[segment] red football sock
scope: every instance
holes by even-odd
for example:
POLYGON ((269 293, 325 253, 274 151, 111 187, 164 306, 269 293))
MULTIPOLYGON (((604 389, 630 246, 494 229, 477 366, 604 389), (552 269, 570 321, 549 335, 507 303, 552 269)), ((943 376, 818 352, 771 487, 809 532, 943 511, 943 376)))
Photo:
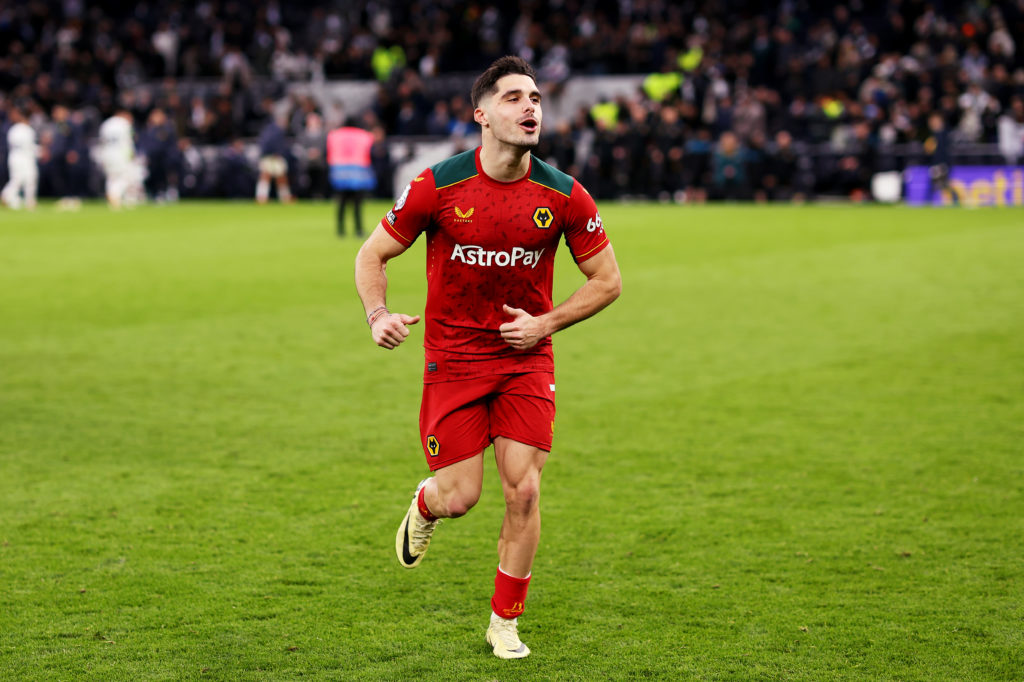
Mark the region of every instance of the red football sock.
POLYGON ((426 504, 424 499, 425 487, 420 489, 417 499, 417 506, 422 517, 429 522, 436 521, 438 517, 432 514, 426 504))
POLYGON ((510 619, 518 617, 524 610, 524 605, 532 573, 524 578, 517 578, 506 573, 498 566, 495 581, 495 590, 491 603, 493 612, 500 617, 510 619))

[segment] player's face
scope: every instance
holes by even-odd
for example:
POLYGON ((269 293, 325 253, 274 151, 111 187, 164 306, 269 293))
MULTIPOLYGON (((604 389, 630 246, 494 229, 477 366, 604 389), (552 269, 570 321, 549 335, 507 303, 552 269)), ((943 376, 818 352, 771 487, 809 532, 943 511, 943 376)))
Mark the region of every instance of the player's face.
POLYGON ((495 94, 483 101, 475 113, 476 120, 487 128, 498 141, 521 148, 532 148, 538 145, 542 121, 541 96, 536 84, 528 75, 512 74, 503 77, 497 81, 497 90, 495 94))

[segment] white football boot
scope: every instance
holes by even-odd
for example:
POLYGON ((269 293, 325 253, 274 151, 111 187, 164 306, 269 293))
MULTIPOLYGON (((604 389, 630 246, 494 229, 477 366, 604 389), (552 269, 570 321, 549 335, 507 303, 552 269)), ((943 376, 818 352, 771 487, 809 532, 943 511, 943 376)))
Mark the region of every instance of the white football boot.
POLYGON ((492 646, 494 655, 503 659, 515 659, 524 658, 530 654, 530 650, 519 638, 517 630, 517 619, 503 619, 492 612, 489 627, 486 634, 486 642, 492 646))
POLYGON ((420 482, 413 496, 411 504, 398 530, 396 537, 396 553, 399 561, 405 568, 414 568, 419 564, 425 554, 436 526, 440 523, 440 519, 431 522, 424 519, 418 508, 418 496, 421 489, 426 485, 429 478, 420 482))

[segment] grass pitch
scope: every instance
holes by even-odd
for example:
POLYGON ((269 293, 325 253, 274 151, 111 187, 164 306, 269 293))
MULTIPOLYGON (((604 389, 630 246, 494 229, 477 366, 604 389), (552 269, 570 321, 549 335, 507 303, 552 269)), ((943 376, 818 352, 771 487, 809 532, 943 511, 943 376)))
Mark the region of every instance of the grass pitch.
MULTIPOLYGON (((491 460, 482 499, 469 516, 442 525, 421 568, 407 572, 393 557, 393 534, 425 466, 417 444, 422 329, 395 353, 373 347, 351 281, 356 242, 333 237, 333 207, 202 203, 113 212, 94 204, 75 214, 0 212, 0 679, 171 680, 383 679, 1020 680, 1024 667, 1024 215, 1019 209, 935 210, 871 207, 692 207, 605 205, 601 211, 624 273, 624 295, 604 313, 555 337, 560 415, 543 489, 544 530, 521 634, 535 653, 523 661, 498 661, 484 643, 502 499, 491 460)), ((389 265, 391 309, 420 313, 424 302, 423 246, 389 265)), ((559 301, 582 281, 563 248, 555 288, 559 301)))

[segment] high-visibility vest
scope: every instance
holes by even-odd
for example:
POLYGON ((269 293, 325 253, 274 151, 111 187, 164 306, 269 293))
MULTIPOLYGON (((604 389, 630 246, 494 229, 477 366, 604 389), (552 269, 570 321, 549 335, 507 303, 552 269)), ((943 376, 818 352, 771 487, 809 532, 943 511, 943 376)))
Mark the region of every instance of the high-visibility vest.
POLYGON ((327 137, 327 160, 329 167, 329 176, 332 187, 337 190, 369 190, 376 188, 376 179, 371 167, 371 149, 374 143, 374 134, 360 128, 352 127, 341 127, 330 132, 327 137))

